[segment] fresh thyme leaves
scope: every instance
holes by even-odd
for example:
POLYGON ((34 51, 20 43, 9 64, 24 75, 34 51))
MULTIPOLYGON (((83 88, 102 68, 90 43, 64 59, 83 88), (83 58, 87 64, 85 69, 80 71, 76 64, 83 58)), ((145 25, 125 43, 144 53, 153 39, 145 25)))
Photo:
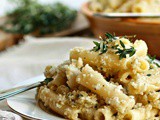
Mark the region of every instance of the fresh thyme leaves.
POLYGON ((127 57, 128 54, 131 58, 135 53, 136 51, 134 47, 128 48, 128 49, 126 48, 124 43, 120 40, 120 46, 123 48, 121 49, 120 50, 119 45, 111 46, 107 44, 111 44, 109 43, 114 41, 112 40, 117 40, 116 36, 109 33, 107 33, 104 35, 108 38, 104 38, 100 37, 101 41, 102 42, 97 42, 95 41, 93 42, 95 45, 91 51, 97 52, 98 50, 100 54, 100 55, 107 52, 109 47, 110 48, 117 50, 115 53, 116 54, 120 55, 119 56, 119 58, 120 60, 127 57))
POLYGON ((101 52, 100 50, 101 53, 100 54, 106 53, 108 48, 108 46, 103 42, 101 42, 100 47, 101 52))
POLYGON ((156 55, 153 56, 153 57, 150 55, 148 55, 149 59, 148 62, 152 64, 154 64, 158 67, 160 68, 160 65, 158 63, 154 62, 156 58, 156 55))
POLYGON ((107 32, 105 35, 107 37, 110 42, 112 42, 113 40, 117 40, 116 39, 115 35, 113 35, 107 32))
POLYGON ((160 65, 158 63, 154 62, 153 62, 156 66, 160 68, 160 65))
POLYGON ((117 49, 119 45, 115 45, 115 46, 110 47, 113 49, 117 49))
POLYGON ((109 34, 111 33, 107 33, 104 35, 108 38, 102 38, 100 35, 101 42, 100 43, 95 41, 93 42, 95 45, 95 47, 90 51, 95 51, 96 52, 100 50, 100 54, 106 53, 108 49, 108 45, 107 47, 108 42, 112 42, 113 40, 117 40, 116 39, 115 35, 109 34))
POLYGON ((95 41, 92 42, 96 45, 92 50, 92 51, 96 51, 95 52, 99 50, 100 50, 100 43, 95 41))
POLYGON ((80 98, 84 96, 81 94, 77 94, 77 98, 80 98))
POLYGON ((77 14, 77 11, 73 10, 66 6, 61 3, 50 4, 44 5, 39 3, 38 0, 9 0, 15 4, 16 6, 16 8, 11 11, 7 14, 7 18, 10 18, 6 20, 3 25, 0 25, 0 29, 4 30, 3 31, 15 34, 30 34, 30 33, 38 36, 46 34, 58 32, 66 29, 70 27, 73 22, 76 18, 77 14))
POLYGON ((152 62, 156 59, 156 55, 155 54, 152 58, 152 56, 148 54, 149 60, 150 63, 154 63, 152 62))
POLYGON ((135 54, 136 51, 134 47, 132 47, 128 49, 126 49, 124 44, 121 40, 120 43, 123 49, 117 48, 116 54, 120 55, 119 56, 119 58, 120 60, 127 57, 127 53, 128 54, 130 58, 131 57, 135 54))
POLYGON ((152 74, 147 74, 148 77, 152 76, 150 75, 152 74))
POLYGON ((124 43, 120 40, 121 47, 122 46, 125 50, 125 46, 124 43))
POLYGON ((93 42, 96 46, 90 51, 95 51, 96 52, 100 50, 100 54, 106 53, 108 48, 108 47, 105 43, 104 41, 99 42, 101 43, 94 41, 93 42))

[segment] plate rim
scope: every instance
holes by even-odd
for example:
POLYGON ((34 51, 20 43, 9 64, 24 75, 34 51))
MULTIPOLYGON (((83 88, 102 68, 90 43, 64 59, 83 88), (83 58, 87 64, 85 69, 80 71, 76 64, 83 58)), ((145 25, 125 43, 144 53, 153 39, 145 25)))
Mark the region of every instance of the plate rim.
MULTIPOLYGON (((12 107, 9 103, 9 99, 11 98, 7 98, 6 101, 8 107, 17 114, 24 118, 35 120, 43 120, 39 118, 35 118, 34 116, 27 115, 19 112, 13 108, 12 107)), ((31 78, 21 82, 15 85, 16 86, 23 85, 25 82, 30 81, 37 78, 43 78, 41 77, 45 75, 42 74, 41 75, 34 77, 31 78)), ((156 58, 156 62, 160 63, 160 60, 157 60, 156 58)), ((65 118, 63 119, 65 120, 65 118)), ((37 79, 37 81, 38 81, 38 80, 37 79)), ((13 95, 13 97, 14 97, 14 96, 13 95)), ((41 108, 40 107, 40 109, 41 109, 41 108)), ((44 118, 44 120, 45 120, 45 119, 44 118)))
POLYGON ((21 116, 20 117, 29 119, 34 120, 41 120, 43 119, 35 118, 31 116, 26 115, 19 112, 14 109, 9 105, 8 100, 7 101, 7 106, 13 111, 17 114, 21 116))
MULTIPOLYGON (((22 113, 21 113, 13 108, 10 104, 9 102, 10 98, 7 98, 6 101, 8 107, 17 114, 24 118, 34 120, 41 120, 43 119, 41 118, 37 118, 33 116, 22 113)), ((28 81, 30 81, 34 79, 36 80, 36 78, 41 78, 45 75, 42 74, 37 76, 36 76, 21 82, 15 85, 16 86, 22 85, 28 81)), ((42 120, 47 120, 48 119, 44 119, 42 120)), ((38 80, 37 79, 37 81, 38 81, 38 80)), ((33 81, 33 83, 34 83, 34 82, 33 81)), ((33 90, 34 90, 34 89, 33 88, 33 90)), ((13 97, 14 97, 14 96, 13 95, 13 97)), ((41 109, 41 108, 40 107, 40 109, 41 109)), ((53 117, 54 117, 54 116, 53 115, 53 117)))

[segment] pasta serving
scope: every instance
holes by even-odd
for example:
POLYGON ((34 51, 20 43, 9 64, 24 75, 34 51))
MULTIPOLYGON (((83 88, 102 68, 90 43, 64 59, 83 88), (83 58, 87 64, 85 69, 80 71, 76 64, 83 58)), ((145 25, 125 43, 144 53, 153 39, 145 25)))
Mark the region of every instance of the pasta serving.
POLYGON ((148 49, 146 43, 141 40, 136 40, 133 44, 127 36, 121 37, 117 37, 109 33, 106 33, 106 38, 101 38, 101 42, 94 42, 95 46, 92 50, 87 50, 83 48, 78 47, 74 48, 70 51, 70 59, 67 61, 56 67, 51 66, 47 66, 44 73, 49 83, 42 86, 38 88, 36 98, 38 102, 42 102, 44 106, 61 115, 66 118, 73 120, 159 120, 160 118, 160 74, 160 66, 154 61, 153 57, 149 57, 147 54, 148 49))
POLYGON ((159 13, 160 11, 160 0, 91 0, 90 4, 89 6, 92 11, 97 12, 125 12, 142 13, 159 13))

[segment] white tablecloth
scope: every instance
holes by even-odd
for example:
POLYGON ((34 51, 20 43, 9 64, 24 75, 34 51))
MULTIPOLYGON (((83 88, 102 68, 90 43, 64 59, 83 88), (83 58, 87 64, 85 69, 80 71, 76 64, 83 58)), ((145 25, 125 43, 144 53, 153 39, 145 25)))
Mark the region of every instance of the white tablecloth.
MULTIPOLYGON (((90 49, 93 44, 92 41, 94 39, 84 38, 80 38, 76 37, 72 38, 68 37, 64 38, 43 38, 37 39, 28 37, 25 42, 21 43, 22 44, 9 49, 6 51, 0 54, 0 79, 1 83, 0 85, 0 89, 5 89, 13 87, 16 84, 30 78, 43 74, 44 69, 46 65, 52 64, 57 65, 64 61, 65 60, 69 59, 69 50, 74 47, 77 46, 82 46, 90 49)), ((1 101, 3 102, 0 102, 0 109, 6 110, 8 108, 5 101, 1 101)))

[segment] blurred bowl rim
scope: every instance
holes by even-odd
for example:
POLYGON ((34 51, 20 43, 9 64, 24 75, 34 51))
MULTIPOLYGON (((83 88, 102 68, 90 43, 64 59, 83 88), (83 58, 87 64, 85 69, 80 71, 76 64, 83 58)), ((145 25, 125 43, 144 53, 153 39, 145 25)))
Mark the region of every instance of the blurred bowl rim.
POLYGON ((81 9, 82 13, 86 15, 87 16, 91 17, 95 17, 103 19, 107 19, 116 20, 117 22, 117 19, 121 21, 130 22, 131 23, 144 24, 159 25, 160 25, 160 18, 155 18, 154 20, 157 19, 159 20, 154 21, 153 22, 153 18, 108 18, 96 16, 93 16, 94 12, 89 9, 89 7, 90 1, 83 3, 81 7, 81 9), (152 21, 148 21, 151 19, 152 19, 152 21))

